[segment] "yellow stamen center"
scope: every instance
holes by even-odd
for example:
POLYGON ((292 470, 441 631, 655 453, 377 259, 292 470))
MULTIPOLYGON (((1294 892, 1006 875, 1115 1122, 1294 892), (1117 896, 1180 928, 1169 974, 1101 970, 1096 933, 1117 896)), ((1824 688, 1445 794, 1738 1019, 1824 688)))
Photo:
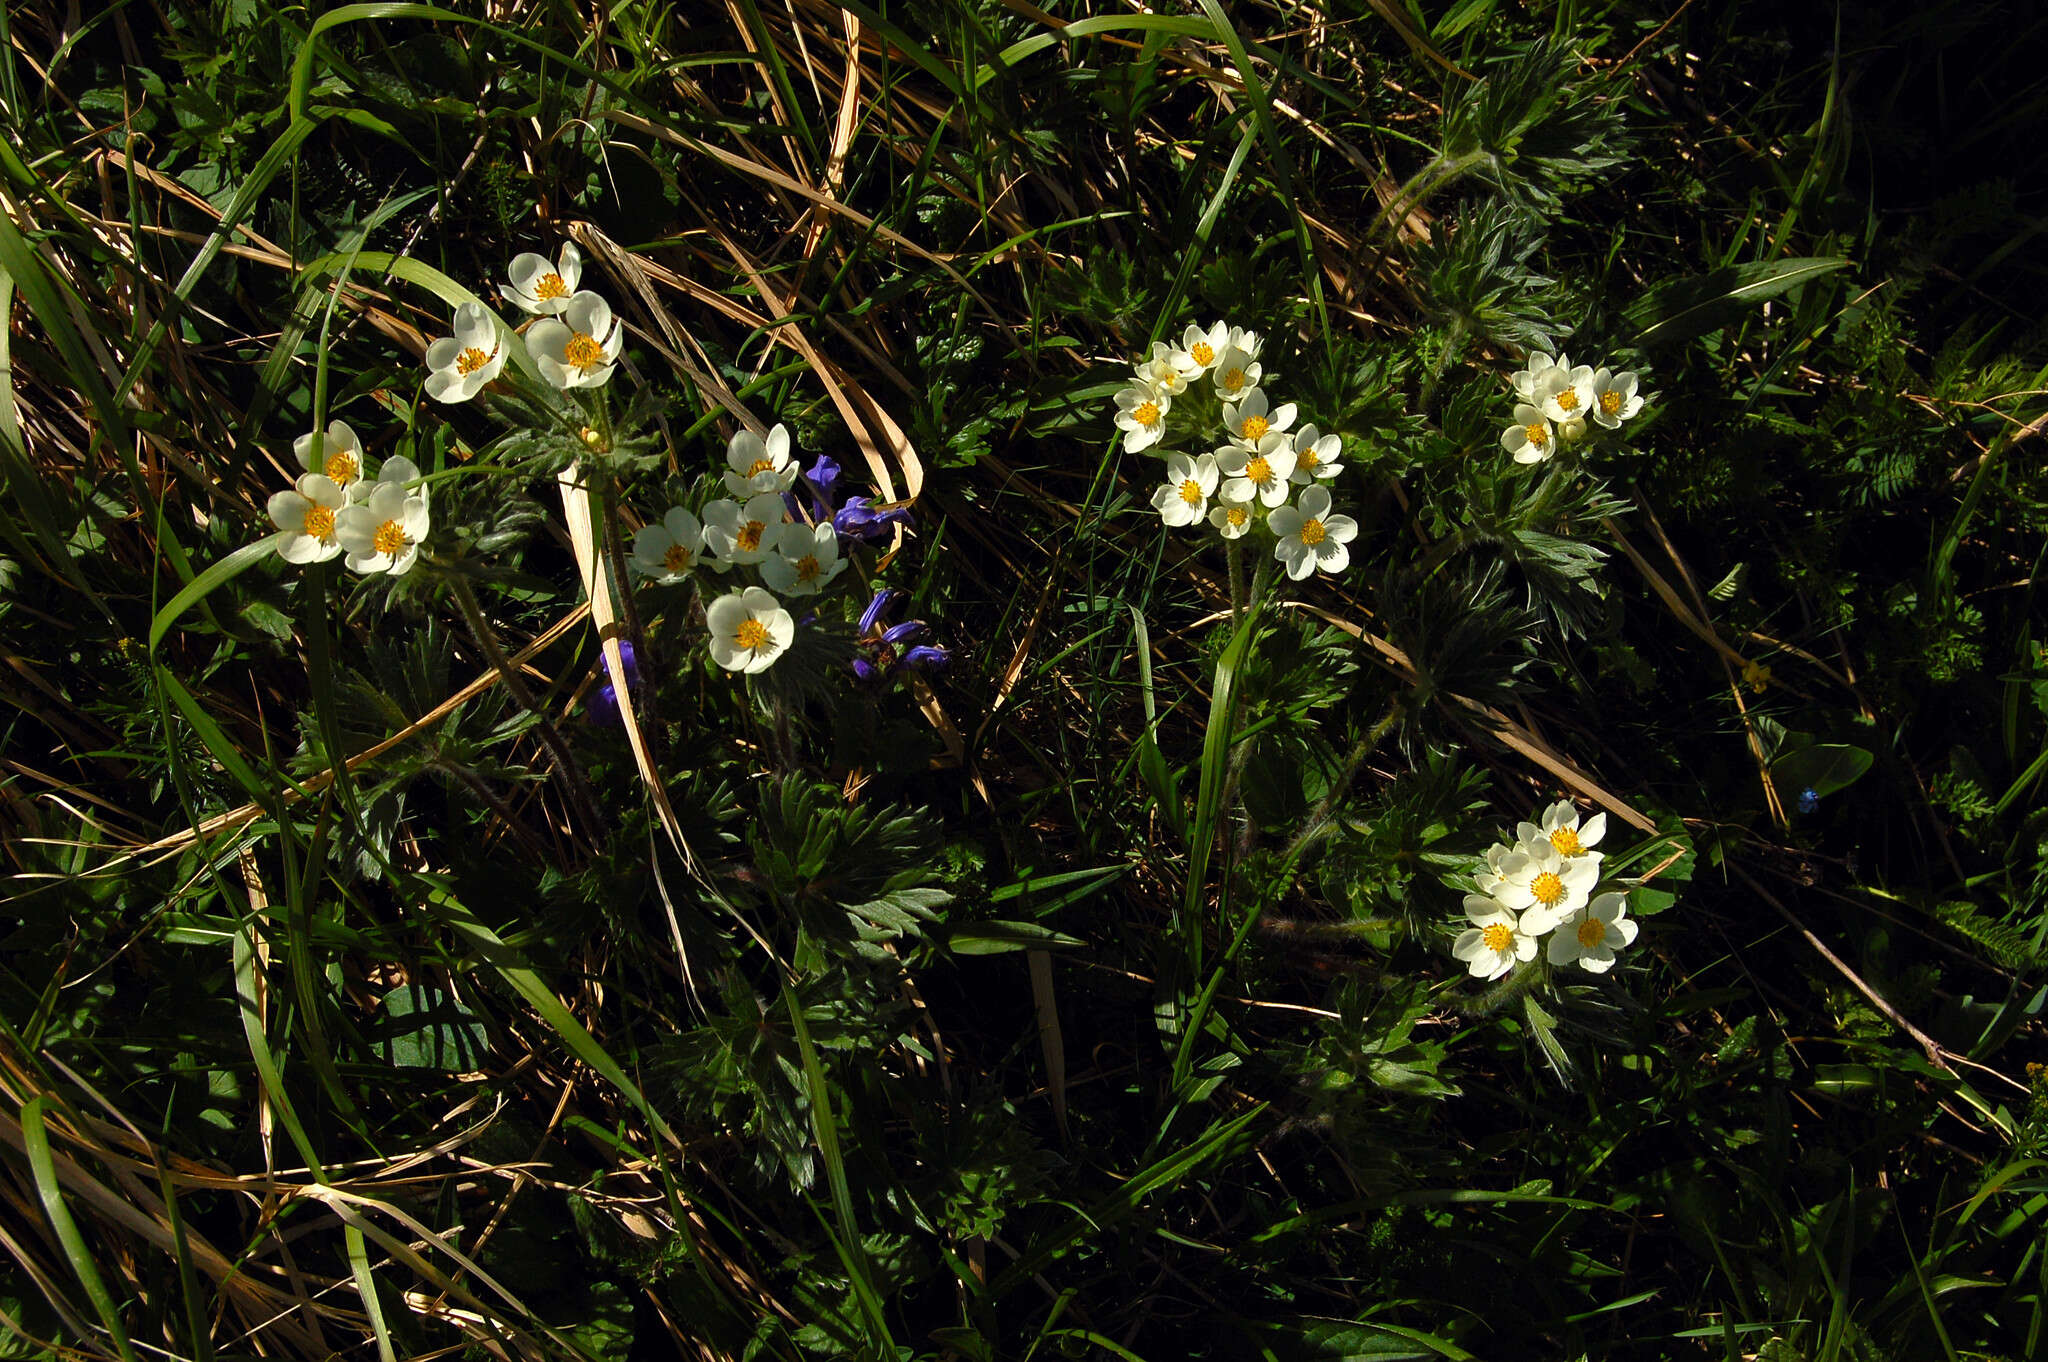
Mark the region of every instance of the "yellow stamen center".
POLYGON ((1132 418, 1138 425, 1148 426, 1158 422, 1160 411, 1157 403, 1148 400, 1137 405, 1132 411, 1132 418))
POLYGON ((1231 507, 1226 510, 1226 519, 1233 528, 1243 528, 1249 521, 1249 511, 1242 507, 1231 507))
POLYGON ((799 581, 807 583, 814 581, 820 574, 822 569, 818 559, 813 555, 806 555, 796 564, 796 576, 799 581))
POLYGON ((1543 872, 1536 877, 1530 886, 1533 897, 1545 908, 1553 908, 1564 899, 1567 889, 1559 876, 1551 872, 1543 872))
POLYGON ((1299 534, 1300 541, 1306 546, 1317 546, 1327 538, 1327 530, 1322 520, 1310 518, 1302 524, 1299 534))
POLYGON ((323 470, 326 476, 339 485, 346 486, 357 480, 360 474, 360 463, 353 452, 342 450, 331 454, 324 463, 323 470))
POLYGON ((693 555, 689 549, 680 543, 671 545, 664 555, 663 560, 664 569, 670 574, 680 574, 691 568, 693 555))
POLYGON ((1549 438, 1548 433, 1542 424, 1532 422, 1524 427, 1524 433, 1528 444, 1537 448, 1541 448, 1547 445, 1549 438))
POLYGON ((1243 437, 1246 441, 1255 443, 1262 438, 1269 428, 1269 423, 1266 418, 1259 416, 1249 416, 1243 422, 1243 437))
POLYGON ((764 522, 756 521, 748 521, 740 529, 736 537, 736 546, 740 551, 752 552, 758 549, 766 527, 764 522))
POLYGON ((465 376, 478 371, 489 363, 492 355, 475 346, 471 346, 462 350, 456 359, 455 366, 458 373, 465 376))
POLYGON ((374 533, 372 541, 373 552, 380 555, 396 556, 408 546, 409 541, 401 524, 395 520, 387 520, 380 525, 374 533))
POLYGON ((1497 954, 1506 952, 1513 946, 1513 930, 1502 923, 1493 923, 1481 928, 1484 947, 1497 954))
POLYGON ((1556 394, 1555 400, 1559 408, 1567 412, 1575 411, 1579 406, 1579 398, 1575 389, 1569 387, 1556 394))
POLYGON ((776 471, 776 466, 773 460, 764 457, 755 460, 747 470, 745 476, 751 478, 762 473, 776 471))
POLYGON ((603 348, 594 337, 586 333, 576 332, 564 345, 564 364, 579 368, 592 368, 605 362, 603 348))
POLYGON ((1311 445, 1297 452, 1297 467, 1305 471, 1315 469, 1321 461, 1311 445))
POLYGON ((738 648, 754 650, 770 645, 771 640, 769 628, 757 619, 749 617, 738 624, 733 640, 738 648))
POLYGON ((1559 854, 1568 857, 1583 854, 1585 849, 1575 829, 1568 827, 1560 827, 1549 834, 1549 840, 1559 854))
POLYGON ((308 506, 304 516, 302 529, 304 534, 324 542, 332 538, 336 519, 334 509, 318 504, 313 504, 308 506))
POLYGON ((1233 392, 1243 387, 1247 378, 1243 370, 1234 367, 1223 374, 1221 383, 1224 390, 1233 392))
POLYGON ((1189 351, 1190 357, 1199 365, 1206 367, 1214 361, 1215 353, 1212 347, 1206 341, 1196 341, 1189 351))
POLYGON ((1590 915, 1576 927, 1575 937, 1582 949, 1591 949, 1600 945, 1605 941, 1606 924, 1599 919, 1590 915))
POLYGON ((1609 416, 1617 415, 1622 406, 1622 396, 1618 391, 1610 390, 1600 394, 1598 398, 1598 404, 1602 413, 1609 416))
POLYGON ((1185 479, 1179 486, 1179 497, 1186 504, 1192 506, 1200 504, 1204 498, 1204 494, 1198 481, 1191 479, 1185 479))
POLYGON ((1245 472, 1246 478, 1257 485, 1268 482, 1272 476, 1271 466, 1266 458, 1259 456, 1248 461, 1245 472))
POLYGON ((534 285, 535 296, 541 300, 550 300, 568 295, 570 291, 566 282, 558 273, 550 272, 541 277, 534 285))

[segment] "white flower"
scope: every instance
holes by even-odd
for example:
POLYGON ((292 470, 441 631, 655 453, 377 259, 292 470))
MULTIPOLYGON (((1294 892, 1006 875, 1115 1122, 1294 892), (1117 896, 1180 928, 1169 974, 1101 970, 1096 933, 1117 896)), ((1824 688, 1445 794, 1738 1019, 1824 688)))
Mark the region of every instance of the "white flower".
POLYGON ((789 646, 795 636, 794 620, 771 593, 761 587, 748 587, 713 600, 705 611, 712 659, 722 668, 752 674, 767 669, 789 646))
POLYGON ((751 497, 743 506, 731 500, 719 499, 707 504, 702 512, 706 544, 716 559, 714 566, 722 571, 736 565, 761 563, 773 549, 774 535, 770 532, 788 519, 785 503, 779 494, 763 493, 751 497))
POLYGON ((1590 418, 1598 424, 1609 429, 1618 428, 1622 421, 1636 415, 1642 409, 1643 399, 1637 394, 1639 375, 1628 371, 1613 373, 1601 367, 1593 374, 1590 418))
POLYGON ((1539 823, 1520 822, 1517 828, 1518 844, 1548 843, 1563 858, 1589 857, 1596 865, 1601 859, 1601 854, 1590 850, 1602 840, 1606 827, 1605 812, 1595 814, 1582 824, 1576 807, 1568 800, 1560 800, 1545 810, 1539 823))
POLYGON ((786 523, 773 531, 773 553, 760 562, 760 574, 775 590, 786 595, 810 595, 818 593, 844 570, 848 564, 840 557, 838 536, 828 521, 815 527, 798 523, 786 523))
POLYGON ((1218 397, 1226 401, 1236 401, 1258 386, 1262 376, 1262 366, 1250 355, 1235 346, 1226 346, 1217 359, 1212 371, 1212 377, 1218 397))
POLYGON ((401 488, 430 506, 431 500, 428 488, 420 482, 422 475, 413 461, 403 456, 393 456, 382 463, 376 481, 360 484, 352 490, 352 499, 360 501, 371 495, 378 486, 389 484, 401 488))
POLYGON ((1609 892, 1599 896, 1564 920, 1547 943, 1547 958, 1554 967, 1576 963, 1589 972, 1604 973, 1613 968, 1616 950, 1632 944, 1639 933, 1639 923, 1625 916, 1627 895, 1622 892, 1609 892))
POLYGON ((1540 462, 1550 457, 1554 450, 1555 438, 1551 424, 1539 408, 1519 402, 1514 410, 1516 423, 1503 432, 1500 443, 1516 462, 1527 464, 1540 462))
POLYGON ((1245 485, 1240 481, 1233 481, 1218 489, 1216 496, 1217 505, 1208 512, 1208 520, 1226 541, 1241 538, 1249 529, 1253 520, 1252 499, 1249 494, 1237 495, 1231 489, 1245 485))
POLYGON ((1460 934, 1453 945, 1453 956, 1467 964, 1469 974, 1474 978, 1494 979, 1508 973, 1517 962, 1534 959, 1536 949, 1535 937, 1529 934, 1513 909, 1485 895, 1467 895, 1463 907, 1472 926, 1460 934))
POLYGON ((1552 370, 1560 368, 1568 370, 1572 367, 1568 358, 1561 354, 1554 358, 1546 352, 1537 351, 1530 354, 1524 369, 1512 375, 1511 380, 1516 395, 1523 402, 1532 404, 1538 401, 1542 386, 1552 370))
POLYGON ((1114 421, 1117 427, 1125 431, 1124 450, 1134 454, 1155 445, 1163 437, 1165 416, 1171 405, 1171 396, 1145 386, 1133 386, 1120 391, 1114 396, 1119 411, 1114 421))
POLYGON ((1588 365, 1569 369, 1559 366, 1551 369, 1538 386, 1539 399, 1537 404, 1547 419, 1561 424, 1573 421, 1583 422, 1592 406, 1594 398, 1594 372, 1588 365))
POLYGON ((1296 506, 1280 506, 1269 514, 1268 525, 1277 537, 1274 557, 1285 564, 1291 580, 1302 580, 1315 570, 1336 573, 1349 565, 1348 543, 1357 536, 1358 526, 1351 517, 1330 514, 1331 498, 1328 489, 1319 485, 1304 489, 1296 506))
POLYGON ((1284 435, 1276 433, 1265 437, 1256 451, 1235 444, 1215 451, 1220 471, 1232 480, 1224 485, 1230 500, 1250 501, 1255 497, 1266 507, 1278 506, 1286 500, 1295 457, 1284 435))
POLYGON ((729 442, 727 455, 729 468, 722 476, 726 488, 735 497, 744 499, 764 492, 786 492, 794 483, 800 470, 790 456, 790 437, 785 427, 778 422, 765 438, 742 428, 729 442))
POLYGON ((1289 480, 1296 485, 1304 485, 1316 480, 1333 480, 1341 471, 1342 441, 1336 434, 1320 435, 1316 426, 1309 424, 1294 432, 1292 444, 1297 464, 1289 480))
POLYGON ((1270 410, 1265 392, 1259 388, 1246 393, 1241 402, 1223 405, 1223 421, 1236 441, 1249 448, 1258 449, 1269 434, 1283 434, 1288 431, 1297 413, 1296 403, 1286 403, 1270 410))
POLYGON ((337 537, 337 517, 349 503, 348 493, 330 477, 319 473, 307 473, 298 480, 295 490, 281 491, 270 497, 267 510, 274 524, 285 533, 277 542, 278 555, 289 563, 304 564, 327 561, 344 551, 337 537))
POLYGON ((648 579, 664 583, 674 583, 685 579, 702 555, 705 545, 705 532, 696 515, 683 506, 670 509, 660 523, 643 526, 634 537, 631 565, 648 579))
POLYGON ((559 389, 599 387, 609 379, 623 345, 624 333, 604 297, 588 291, 572 295, 559 318, 549 316, 534 323, 525 334, 527 347, 544 378, 559 389))
POLYGON ((1215 456, 1208 454, 1192 457, 1178 453, 1168 456, 1167 481, 1152 496, 1152 505, 1160 512, 1164 524, 1171 527, 1183 527, 1200 523, 1208 509, 1208 500, 1217 490, 1220 474, 1215 456))
POLYGON ((364 455, 360 441, 347 422, 331 421, 324 433, 314 432, 299 436, 294 443, 294 454, 307 473, 322 474, 343 490, 353 493, 364 478, 364 455), (317 455, 314 447, 317 437, 320 445, 317 455))
POLYGON ((1540 936, 1585 903, 1600 874, 1596 857, 1578 856, 1566 859, 1548 841, 1524 842, 1474 878, 1480 891, 1523 914, 1522 929, 1532 936, 1540 936))
POLYGON ((505 359, 497 321, 480 303, 463 303, 454 316, 453 335, 433 342, 426 351, 425 362, 430 371, 425 384, 427 395, 447 404, 468 401, 500 374, 505 359))
POLYGON ((1588 434, 1587 421, 1582 417, 1575 416, 1559 424, 1557 428, 1557 435, 1565 444, 1574 445, 1582 442, 1588 434))
POLYGON ((387 572, 396 577, 407 572, 416 560, 419 544, 428 534, 430 517, 427 499, 416 494, 408 494, 399 483, 379 481, 366 500, 347 505, 336 514, 335 535, 348 555, 346 563, 351 570, 366 573, 387 572))
POLYGON ((1190 380, 1201 377, 1212 366, 1228 347, 1229 329, 1223 322, 1219 321, 1205 331, 1194 324, 1187 325, 1179 345, 1170 352, 1176 364, 1190 380))
POLYGON ((1139 385, 1170 397, 1178 396, 1186 389, 1188 374, 1169 347, 1164 342, 1154 342, 1151 346, 1150 357, 1135 366, 1135 374, 1139 385))
POLYGON ((1257 360, 1263 350, 1263 338, 1257 333, 1234 325, 1229 328, 1227 338, 1227 346, 1238 351, 1250 360, 1257 360))
POLYGON ((528 314, 555 315, 564 311, 577 290, 581 272, 581 251, 572 243, 563 243, 554 266, 537 253, 522 253, 514 257, 508 268, 510 286, 504 290, 505 296, 528 314))

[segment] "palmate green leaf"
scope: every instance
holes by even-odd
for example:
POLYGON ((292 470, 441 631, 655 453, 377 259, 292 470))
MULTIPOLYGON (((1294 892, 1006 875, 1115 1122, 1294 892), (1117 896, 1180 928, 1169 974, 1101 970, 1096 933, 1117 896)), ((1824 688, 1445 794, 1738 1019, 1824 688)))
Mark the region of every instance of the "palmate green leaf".
POLYGON ((1638 328, 1637 344, 1646 348, 1676 344, 1745 319, 1759 303, 1801 288, 1814 281, 1847 267, 1852 262, 1842 257, 1804 257, 1732 266, 1656 286, 1627 309, 1627 319, 1638 328))

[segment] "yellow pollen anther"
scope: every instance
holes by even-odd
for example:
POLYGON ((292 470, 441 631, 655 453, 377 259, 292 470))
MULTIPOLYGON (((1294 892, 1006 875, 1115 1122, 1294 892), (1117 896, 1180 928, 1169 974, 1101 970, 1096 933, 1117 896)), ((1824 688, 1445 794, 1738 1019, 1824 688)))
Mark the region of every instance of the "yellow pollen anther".
POLYGON ((1261 456, 1252 458, 1246 465, 1245 476, 1254 484, 1264 484, 1272 478, 1272 469, 1267 459, 1261 456))
POLYGON ((1579 405, 1579 398, 1575 389, 1569 387, 1557 393, 1555 399, 1558 406, 1563 410, 1570 412, 1576 410, 1579 405))
POLYGON ((1541 423, 1530 423, 1523 428, 1527 442, 1532 446, 1541 448, 1547 445, 1549 438, 1547 431, 1541 423))
POLYGON ((1313 447, 1309 446, 1299 451, 1297 455, 1297 468, 1304 470, 1312 470, 1317 467, 1320 461, 1313 447))
POLYGON ((576 332, 564 345, 564 364, 579 368, 590 368, 602 364, 605 358, 603 348, 592 336, 586 333, 576 332))
POLYGON ((1131 414, 1133 421, 1142 426, 1148 426, 1157 422, 1160 416, 1160 411, 1157 403, 1150 401, 1145 401, 1133 408, 1131 414))
POLYGON ((675 543, 670 546, 663 556, 663 566, 668 573, 679 574, 691 568, 693 555, 689 549, 680 543, 675 543))
POLYGON ((318 504, 311 504, 306 510, 303 522, 303 533, 324 542, 332 538, 336 519, 334 509, 318 504))
POLYGON ((1244 371, 1238 368, 1232 368, 1224 373, 1222 377, 1222 387, 1227 391, 1235 391, 1244 386, 1246 379, 1244 371))
POLYGON ((1226 518, 1232 527, 1239 528, 1247 524, 1249 520, 1249 511, 1242 507, 1231 507, 1226 510, 1226 518))
POLYGON ((360 463, 356 456, 351 452, 345 450, 336 452, 328 457, 322 468, 326 476, 339 485, 345 486, 357 480, 360 474, 360 463))
POLYGON ((1191 479, 1185 479, 1180 485, 1178 493, 1181 500, 1186 504, 1192 506, 1200 504, 1204 498, 1204 494, 1198 481, 1191 479))
POLYGON ((745 476, 751 478, 762 473, 776 471, 776 466, 772 460, 764 457, 755 460, 747 470, 745 476))
POLYGON ((1605 938, 1606 924, 1598 918, 1589 915, 1576 929, 1575 935, 1580 946, 1584 949, 1590 949, 1603 943, 1605 938))
POLYGON ((1622 406, 1622 395, 1617 391, 1609 390, 1599 394, 1598 401, 1599 408, 1603 414, 1611 416, 1618 414, 1622 406))
POLYGON ((492 356, 478 347, 471 346, 463 349, 456 359, 455 366, 458 373, 466 376, 479 370, 488 364, 492 356))
POLYGON ((1313 547, 1327 539, 1327 529, 1321 520, 1312 518, 1305 521, 1300 528, 1299 537, 1303 545, 1313 547))
POLYGON ((1549 834, 1549 840, 1559 854, 1568 857, 1583 854, 1585 850, 1575 829, 1568 827, 1560 827, 1549 834))
POLYGON ((1530 887, 1533 896, 1544 908, 1553 908, 1565 898, 1566 888, 1561 878, 1553 872, 1544 872, 1536 876, 1530 887))
POLYGON ((1213 348, 1206 341, 1197 341, 1189 350, 1190 357, 1199 365, 1206 367, 1213 362, 1215 355, 1213 348))
POLYGON ((534 287, 535 296, 542 300, 550 300, 568 295, 570 291, 566 282, 558 273, 550 272, 539 278, 534 287))
POLYGON ((1243 438, 1249 442, 1256 442, 1262 438, 1269 428, 1269 423, 1266 418, 1259 416, 1250 416, 1243 421, 1243 438))
POLYGON ((734 640, 737 647, 752 650, 767 646, 771 641, 769 628, 759 620, 750 617, 740 622, 734 634, 734 640))
POLYGON ((806 555, 796 564, 796 576, 799 581, 808 583, 816 579, 823 570, 815 555, 806 555))
POLYGON ((374 532, 372 543, 373 553, 394 556, 402 552, 407 546, 409 541, 401 524, 394 520, 386 520, 374 532))
POLYGON ((1487 949, 1496 953, 1506 952, 1513 946, 1513 930, 1502 923, 1493 923, 1482 928, 1482 940, 1487 949))
POLYGON ((740 551, 752 552, 758 549, 766 527, 764 522, 756 521, 748 521, 739 530, 736 537, 736 546, 740 551))

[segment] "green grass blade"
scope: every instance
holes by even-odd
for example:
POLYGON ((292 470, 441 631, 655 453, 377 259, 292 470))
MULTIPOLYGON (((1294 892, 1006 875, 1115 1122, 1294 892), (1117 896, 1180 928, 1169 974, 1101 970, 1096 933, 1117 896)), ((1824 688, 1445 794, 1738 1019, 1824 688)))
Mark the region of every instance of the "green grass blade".
POLYGON ((117 1308, 80 1231, 65 1202, 45 1126, 46 1097, 37 1096, 25 1105, 20 1116, 25 1153, 42 1207, 70 1265, 125 1362, 136 1362, 136 1355, 117 1308))

